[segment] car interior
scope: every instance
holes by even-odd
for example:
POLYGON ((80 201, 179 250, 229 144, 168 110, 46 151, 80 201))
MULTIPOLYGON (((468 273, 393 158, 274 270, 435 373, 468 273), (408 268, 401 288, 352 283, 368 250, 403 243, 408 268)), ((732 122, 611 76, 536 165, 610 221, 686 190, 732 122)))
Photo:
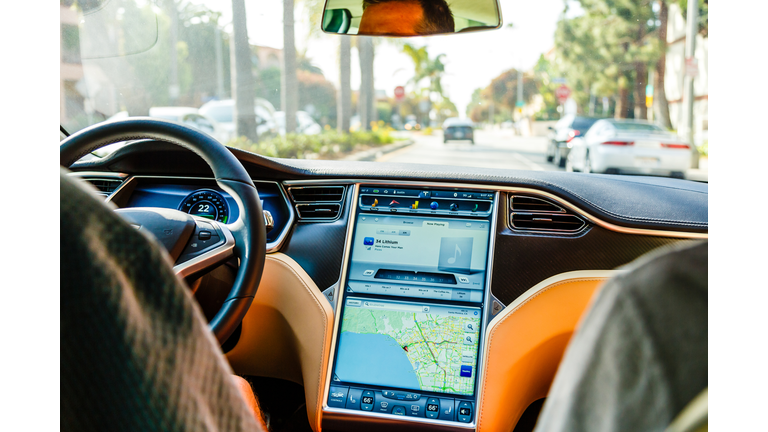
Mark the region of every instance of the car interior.
MULTIPOLYGON (((195 298, 231 371, 249 382, 270 430, 321 431, 533 431, 568 345, 603 283, 625 272, 623 267, 659 248, 694 244, 708 239, 708 184, 669 178, 479 168, 424 164, 272 158, 225 146, 199 129, 159 119, 130 118, 92 125, 62 140, 59 161, 69 177, 86 183, 120 218, 164 247, 173 272, 195 298), (86 157, 96 150, 114 143, 127 143, 101 158, 86 157)), ((452 2, 457 25, 497 26, 498 2, 452 2)), ((328 0, 325 10, 346 9, 351 15, 348 34, 354 34, 361 13, 360 2, 328 0)))

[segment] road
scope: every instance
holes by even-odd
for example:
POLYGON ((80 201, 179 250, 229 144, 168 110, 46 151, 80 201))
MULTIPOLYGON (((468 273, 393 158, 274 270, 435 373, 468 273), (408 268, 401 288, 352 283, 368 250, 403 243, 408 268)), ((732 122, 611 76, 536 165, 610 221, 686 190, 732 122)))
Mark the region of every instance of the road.
POLYGON ((543 137, 525 137, 515 136, 511 130, 502 130, 494 131, 476 130, 475 135, 475 144, 463 141, 450 141, 446 144, 443 143, 441 131, 435 131, 431 137, 415 133, 409 137, 415 141, 414 145, 380 156, 376 161, 436 164, 543 171, 562 170, 551 163, 547 163, 545 157, 547 138, 543 137))
MULTIPOLYGON (((412 145, 380 156, 375 161, 403 163, 417 163, 496 168, 542 171, 565 171, 552 163, 546 162, 547 137, 527 137, 515 136, 512 130, 475 130, 475 145, 465 141, 451 141, 444 145, 441 131, 435 131, 430 137, 417 133, 403 133, 416 142, 412 145)), ((708 182, 708 159, 702 158, 699 169, 692 169, 685 173, 687 179, 708 182)))

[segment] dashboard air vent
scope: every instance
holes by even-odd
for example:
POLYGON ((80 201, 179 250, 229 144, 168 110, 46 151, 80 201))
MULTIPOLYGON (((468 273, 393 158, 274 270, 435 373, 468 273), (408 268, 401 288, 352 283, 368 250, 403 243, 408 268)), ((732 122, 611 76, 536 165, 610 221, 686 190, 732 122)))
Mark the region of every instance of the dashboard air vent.
POLYGON ((538 212, 561 213, 565 213, 564 209, 554 204, 539 198, 523 196, 512 196, 510 200, 511 209, 515 212, 538 212))
POLYGON ((329 220, 336 219, 340 213, 345 190, 345 186, 307 186, 305 187, 289 187, 288 191, 295 204, 296 211, 300 220, 329 220))
POLYGON ((90 183, 99 190, 100 194, 107 198, 110 195, 122 184, 123 180, 119 179, 97 178, 86 178, 83 179, 90 183))
POLYGON ((344 190, 343 186, 315 186, 311 187, 293 187, 289 188, 289 192, 295 203, 306 202, 340 202, 343 198, 344 190))
POLYGON ((549 201, 541 198, 515 195, 510 197, 510 206, 511 210, 510 219, 510 225, 513 230, 532 231, 545 232, 554 234, 559 233, 566 234, 579 232, 586 226, 586 222, 581 218, 572 212, 549 201))

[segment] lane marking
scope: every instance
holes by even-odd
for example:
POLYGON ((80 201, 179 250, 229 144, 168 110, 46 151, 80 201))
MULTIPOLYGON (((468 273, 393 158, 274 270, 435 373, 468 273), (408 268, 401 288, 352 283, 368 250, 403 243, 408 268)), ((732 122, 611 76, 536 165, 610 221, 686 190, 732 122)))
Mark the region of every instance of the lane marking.
POLYGON ((533 162, 527 158, 516 152, 512 153, 513 157, 530 168, 531 170, 540 171, 544 171, 544 168, 533 162))

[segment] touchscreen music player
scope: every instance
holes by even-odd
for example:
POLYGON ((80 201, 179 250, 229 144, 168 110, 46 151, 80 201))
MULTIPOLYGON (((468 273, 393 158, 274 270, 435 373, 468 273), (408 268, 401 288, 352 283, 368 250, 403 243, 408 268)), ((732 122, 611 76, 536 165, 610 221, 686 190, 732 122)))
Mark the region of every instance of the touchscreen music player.
POLYGON ((474 423, 477 380, 483 333, 487 319, 489 252, 493 221, 494 192, 483 191, 431 189, 409 189, 361 186, 340 302, 336 344, 331 366, 331 382, 326 407, 332 410, 342 409, 358 415, 383 414, 458 425, 474 423))

